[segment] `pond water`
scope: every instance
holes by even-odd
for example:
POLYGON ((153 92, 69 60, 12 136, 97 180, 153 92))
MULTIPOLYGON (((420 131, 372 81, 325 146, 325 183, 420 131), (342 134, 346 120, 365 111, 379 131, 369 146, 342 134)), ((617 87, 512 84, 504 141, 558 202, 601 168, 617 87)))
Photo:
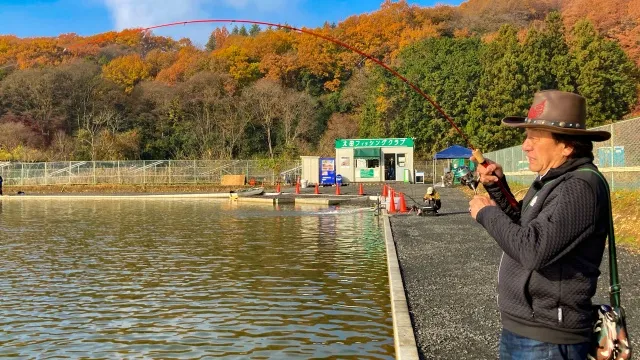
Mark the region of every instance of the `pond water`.
POLYGON ((392 359, 394 355, 390 299, 381 221, 367 209, 341 208, 251 206, 212 200, 154 200, 150 199, 112 200, 16 200, 0 202, 0 358, 117 358, 316 359, 321 358, 362 359, 392 359))

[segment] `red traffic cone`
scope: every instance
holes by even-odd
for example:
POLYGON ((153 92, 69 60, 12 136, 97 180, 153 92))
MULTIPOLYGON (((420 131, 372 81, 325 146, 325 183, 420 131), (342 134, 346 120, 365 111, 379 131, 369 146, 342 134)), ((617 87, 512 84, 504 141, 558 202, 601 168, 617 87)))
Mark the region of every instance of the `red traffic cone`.
POLYGON ((281 186, 279 182, 278 181, 276 188, 276 192, 279 193, 281 192, 281 186))
POLYGON ((389 204, 389 208, 387 209, 389 213, 395 213, 396 211, 395 205, 394 192, 392 188, 390 191, 389 189, 389 199, 390 203, 389 204))
POLYGON ((336 193, 334 194, 338 195, 341 195, 340 186, 340 184, 336 184, 336 193))
POLYGON ((362 195, 361 196, 365 195, 364 193, 363 184, 361 183, 360 182, 358 195, 362 195))
POLYGON ((408 212, 408 210, 406 204, 405 198, 403 193, 400 193, 400 201, 399 205, 400 209, 398 210, 402 213, 404 213, 408 212))
POLYGON ((387 197, 388 195, 388 188, 386 184, 384 184, 382 194, 383 197, 387 197))
POLYGON ((319 190, 319 186, 317 182, 315 185, 315 189, 314 193, 316 194, 320 194, 319 190))

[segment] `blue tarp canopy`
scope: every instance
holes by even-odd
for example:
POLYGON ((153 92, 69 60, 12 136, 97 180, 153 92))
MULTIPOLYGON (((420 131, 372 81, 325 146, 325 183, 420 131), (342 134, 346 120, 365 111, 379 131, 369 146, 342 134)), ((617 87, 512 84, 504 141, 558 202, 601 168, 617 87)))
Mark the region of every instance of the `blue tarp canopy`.
POLYGON ((436 159, 457 159, 461 158, 468 159, 472 156, 472 150, 458 145, 453 145, 435 154, 433 158, 436 159))

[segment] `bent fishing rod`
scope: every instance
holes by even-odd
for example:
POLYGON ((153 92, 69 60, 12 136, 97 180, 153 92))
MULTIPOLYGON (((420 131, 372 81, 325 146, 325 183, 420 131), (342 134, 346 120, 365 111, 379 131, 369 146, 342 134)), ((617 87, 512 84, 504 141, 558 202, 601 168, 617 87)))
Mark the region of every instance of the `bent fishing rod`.
MULTIPOLYGON (((472 150, 473 156, 480 165, 490 166, 480 150, 473 146, 470 140, 455 123, 451 117, 427 94, 416 85, 386 64, 370 55, 334 38, 302 28, 297 28, 289 25, 260 21, 237 19, 200 19, 175 22, 151 26, 141 29, 144 33, 155 29, 183 25, 201 23, 234 23, 264 25, 293 31, 313 36, 330 42, 340 46, 358 54, 370 60, 376 64, 382 67, 401 80, 430 103, 450 124, 465 141, 472 150)), ((496 183, 512 207, 518 211, 518 203, 506 188, 500 179, 496 183)))

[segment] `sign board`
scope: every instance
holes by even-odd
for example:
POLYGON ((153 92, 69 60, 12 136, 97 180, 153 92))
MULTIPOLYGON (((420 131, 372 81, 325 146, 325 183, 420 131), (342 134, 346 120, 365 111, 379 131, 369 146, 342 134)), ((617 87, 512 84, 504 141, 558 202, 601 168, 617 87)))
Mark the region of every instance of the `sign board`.
POLYGON ((374 147, 414 147, 414 142, 412 138, 386 138, 384 139, 340 139, 336 140, 335 145, 336 148, 351 148, 374 147))
POLYGON ((373 178, 374 176, 374 169, 372 168, 367 168, 365 169, 360 169, 360 178, 373 178))

